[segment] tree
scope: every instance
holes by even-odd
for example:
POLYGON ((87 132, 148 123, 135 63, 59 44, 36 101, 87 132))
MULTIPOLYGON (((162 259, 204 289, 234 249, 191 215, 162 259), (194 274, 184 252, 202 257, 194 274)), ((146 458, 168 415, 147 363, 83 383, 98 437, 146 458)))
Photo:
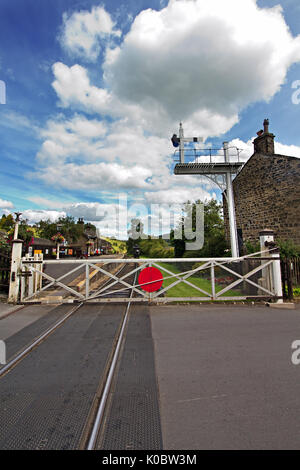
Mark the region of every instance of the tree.
MULTIPOLYGON (((192 251, 185 250, 185 244, 187 240, 183 230, 183 235, 182 240, 174 238, 174 231, 171 232, 171 243, 174 247, 175 251, 175 257, 222 257, 227 247, 227 243, 225 238, 224 221, 222 217, 222 205, 213 199, 204 203, 204 244, 202 248, 198 250, 192 251)), ((192 220, 190 224, 193 230, 196 230, 196 204, 200 204, 200 200, 192 204, 186 202, 185 209, 185 217, 192 220)), ((180 231, 183 226, 184 220, 183 218, 178 222, 177 230, 180 231)))
POLYGON ((15 222, 13 217, 12 214, 7 215, 7 216, 3 214, 0 220, 0 229, 2 229, 8 232, 9 231, 15 226, 15 222))
MULTIPOLYGON (((65 239, 69 242, 75 242, 79 239, 82 234, 82 225, 76 223, 74 218, 70 216, 61 217, 53 224, 49 219, 45 221, 41 221, 37 224, 38 228, 38 233, 41 238, 45 238, 50 240, 58 231, 63 235, 65 239), (58 230, 57 226, 60 226, 58 230)), ((87 224, 83 227, 86 228, 89 226, 89 228, 93 228, 94 226, 90 224, 87 224)))
POLYGON ((170 240, 171 244, 174 248, 174 257, 177 258, 181 258, 183 255, 185 251, 185 240, 183 239, 175 239, 174 230, 173 228, 170 233, 170 240))
POLYGON ((128 231, 128 235, 129 235, 127 243, 127 250, 128 254, 133 254, 133 249, 134 245, 139 244, 140 241, 145 238, 144 231, 144 226, 140 219, 136 218, 132 218, 134 219, 131 219, 131 226, 129 230, 128 231))

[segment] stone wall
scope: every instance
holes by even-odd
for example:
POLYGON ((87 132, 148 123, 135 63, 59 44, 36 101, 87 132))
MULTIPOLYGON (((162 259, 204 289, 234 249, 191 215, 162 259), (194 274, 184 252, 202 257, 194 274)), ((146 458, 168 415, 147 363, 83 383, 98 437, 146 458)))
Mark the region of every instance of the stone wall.
MULTIPOLYGON (((291 240, 300 247, 300 159, 276 154, 270 155, 255 153, 248 161, 233 182, 236 212, 237 228, 242 229, 243 241, 259 242, 259 231, 266 228, 274 230, 276 239, 291 240)), ((223 195, 224 214, 226 234, 229 241, 228 211, 225 198, 223 195)))

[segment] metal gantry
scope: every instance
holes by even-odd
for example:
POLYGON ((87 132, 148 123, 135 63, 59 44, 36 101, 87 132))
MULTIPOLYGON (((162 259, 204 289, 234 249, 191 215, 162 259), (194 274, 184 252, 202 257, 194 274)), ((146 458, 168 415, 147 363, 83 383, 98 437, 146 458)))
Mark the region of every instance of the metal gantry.
MULTIPOLYGON (((174 174, 179 175, 202 175, 207 177, 217 184, 224 193, 228 205, 229 225, 230 229, 231 251, 233 257, 238 257, 239 253, 237 231, 236 224, 234 198, 232 183, 232 175, 237 173, 243 165, 243 163, 239 161, 239 151, 237 161, 231 161, 229 155, 229 149, 228 142, 223 142, 223 151, 224 161, 220 155, 216 155, 213 160, 211 153, 210 156, 210 161, 200 163, 198 160, 202 158, 201 151, 194 150, 194 161, 185 163, 185 155, 184 142, 198 142, 197 138, 185 138, 182 123, 180 123, 179 132, 179 138, 177 141, 179 146, 180 162, 175 165, 174 174), (221 183, 219 177, 221 176, 222 180, 221 183)), ((174 146, 174 135, 172 141, 174 146)))

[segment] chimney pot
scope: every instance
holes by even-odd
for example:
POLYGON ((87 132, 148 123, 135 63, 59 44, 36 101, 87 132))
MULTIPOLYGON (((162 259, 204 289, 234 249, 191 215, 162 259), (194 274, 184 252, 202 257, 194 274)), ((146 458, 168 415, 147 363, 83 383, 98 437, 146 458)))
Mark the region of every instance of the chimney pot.
POLYGON ((254 152, 266 155, 272 155, 275 153, 274 144, 274 138, 275 138, 274 134, 270 133, 269 130, 269 120, 265 119, 263 123, 264 127, 264 130, 261 130, 257 132, 257 136, 253 143, 254 143, 254 152))
POLYGON ((263 124, 264 126, 264 133, 269 133, 269 119, 265 119, 263 124))

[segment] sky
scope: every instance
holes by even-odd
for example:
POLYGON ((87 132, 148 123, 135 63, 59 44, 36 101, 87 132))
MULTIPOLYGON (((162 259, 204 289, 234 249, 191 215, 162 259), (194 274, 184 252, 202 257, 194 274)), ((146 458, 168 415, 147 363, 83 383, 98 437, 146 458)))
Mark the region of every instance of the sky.
MULTIPOLYGON (((126 223, 118 227, 116 220, 118 214, 143 217, 147 226, 152 204, 160 204, 162 217, 168 212, 168 204, 179 204, 195 200, 221 199, 221 192, 213 182, 205 177, 174 175, 174 151, 170 139, 182 121, 186 136, 201 136, 205 141, 198 148, 221 148, 224 141, 243 150, 240 158, 245 161, 253 154, 253 141, 265 118, 270 119, 270 131, 276 135, 275 153, 300 157, 300 3, 296 0, 106 0, 0 0, 0 214, 21 211, 29 223, 69 215, 95 223, 102 235, 126 237, 126 223)), ((158 234, 160 222, 152 215, 152 224, 147 230, 158 234)))

